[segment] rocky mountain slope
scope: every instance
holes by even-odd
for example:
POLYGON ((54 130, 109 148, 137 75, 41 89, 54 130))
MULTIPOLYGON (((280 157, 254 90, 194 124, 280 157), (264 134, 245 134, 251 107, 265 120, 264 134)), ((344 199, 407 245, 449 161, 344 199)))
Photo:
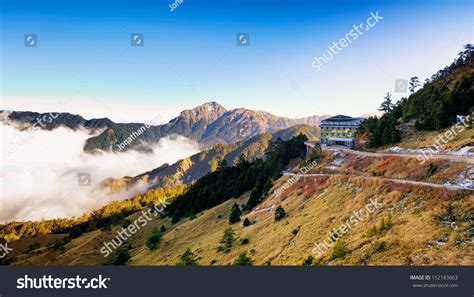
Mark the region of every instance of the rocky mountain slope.
POLYGON ((250 138, 246 140, 230 144, 216 144, 211 149, 205 150, 188 158, 180 160, 173 164, 165 164, 157 168, 134 177, 111 178, 103 182, 103 185, 113 191, 118 191, 131 186, 140 181, 144 181, 149 182, 152 187, 175 186, 182 184, 188 184, 200 178, 209 172, 214 171, 221 160, 225 159, 228 165, 235 164, 240 156, 244 156, 249 161, 262 157, 270 144, 278 139, 287 140, 300 134, 304 134, 311 140, 317 140, 318 129, 314 126, 302 125, 297 125, 272 133, 266 132, 250 138))
POLYGON ((87 120, 80 116, 67 113, 43 113, 12 111, 14 112, 0 111, 0 120, 4 123, 15 126, 19 129, 27 129, 40 121, 40 125, 35 126, 41 129, 50 130, 63 126, 74 130, 79 129, 88 129, 92 136, 87 141, 84 147, 85 151, 91 153, 97 150, 110 151, 124 151, 131 149, 145 151, 150 150, 148 146, 157 142, 160 138, 175 134, 184 136, 197 141, 205 148, 209 148, 218 143, 228 144, 245 140, 257 135, 268 132, 272 133, 299 124, 319 125, 319 121, 329 116, 313 116, 306 118, 294 119, 279 117, 263 111, 256 111, 240 108, 229 111, 216 102, 208 102, 194 108, 181 112, 179 116, 173 119, 168 123, 156 126, 145 126, 145 123, 115 123, 107 118, 87 120), (139 135, 132 141, 126 142, 134 133, 139 135), (126 146, 120 149, 119 144, 127 142, 126 146))

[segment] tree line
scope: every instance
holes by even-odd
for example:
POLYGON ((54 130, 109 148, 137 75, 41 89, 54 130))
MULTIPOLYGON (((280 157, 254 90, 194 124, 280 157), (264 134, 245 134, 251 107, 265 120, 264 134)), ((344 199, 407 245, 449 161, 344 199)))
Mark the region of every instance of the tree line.
POLYGON ((195 215, 204 210, 211 208, 224 202, 232 198, 237 198, 247 191, 251 191, 250 197, 245 206, 246 209, 251 209, 264 199, 272 186, 272 180, 277 178, 281 175, 281 171, 289 164, 290 160, 299 157, 304 157, 306 153, 306 148, 304 143, 307 139, 306 135, 301 134, 286 141, 279 139, 272 143, 266 153, 265 157, 257 159, 250 163, 242 156, 234 166, 228 166, 225 160, 222 160, 216 170, 204 176, 189 187, 188 191, 174 199, 170 205, 166 209, 168 216, 172 217, 172 222, 178 222, 181 218, 195 215))
POLYGON ((467 44, 452 64, 439 71, 430 78, 426 79, 422 88, 417 90, 421 85, 420 79, 416 76, 412 77, 408 82, 410 95, 401 99, 394 104, 390 92, 385 95, 379 109, 383 113, 381 117, 369 117, 359 130, 359 135, 368 134, 367 147, 376 147, 396 143, 401 140, 401 134, 399 128, 399 124, 414 121, 414 125, 417 130, 439 130, 453 125, 456 120, 456 115, 467 115, 474 107, 474 73, 472 64, 474 48, 473 44, 467 44))

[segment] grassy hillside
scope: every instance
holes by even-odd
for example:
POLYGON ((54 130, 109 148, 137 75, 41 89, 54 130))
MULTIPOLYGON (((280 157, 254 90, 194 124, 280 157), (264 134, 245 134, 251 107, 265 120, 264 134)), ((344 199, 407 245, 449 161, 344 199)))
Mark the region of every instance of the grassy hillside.
MULTIPOLYGON (((327 265, 474 265, 472 241, 474 233, 474 196, 471 191, 442 189, 424 186, 395 183, 379 178, 386 177, 442 183, 472 168, 465 164, 448 162, 436 163, 436 171, 429 163, 421 167, 408 159, 356 157, 327 151, 324 157, 310 172, 340 172, 350 176, 318 177, 304 177, 297 179, 283 194, 277 195, 277 191, 290 177, 283 176, 274 181, 268 197, 251 210, 245 210, 236 224, 229 224, 229 217, 234 204, 242 205, 248 201, 251 193, 247 192, 236 199, 231 199, 172 225, 171 218, 157 218, 149 223, 123 245, 129 256, 126 265, 176 265, 188 247, 195 256, 199 265, 231 265, 242 252, 253 260, 255 265, 327 265), (370 199, 375 200, 382 206, 361 220, 345 234, 340 236, 338 243, 319 255, 314 252, 315 245, 322 242, 354 214, 370 203, 370 199), (227 252, 218 251, 225 230, 230 227, 236 235, 227 252), (145 245, 154 228, 166 228, 154 251, 145 245), (287 214, 283 219, 275 221, 275 211, 280 205, 287 214), (245 218, 251 223, 247 226, 243 224, 245 218)), ((114 224, 110 230, 102 229, 87 232, 60 246, 52 246, 53 238, 61 235, 47 235, 22 239, 8 244, 15 250, 7 260, 12 264, 42 264, 101 265, 110 262, 116 255, 105 258, 99 252, 104 242, 113 238, 121 228, 119 224, 114 224), (32 251, 27 251, 34 241, 41 245, 32 251)), ((135 212, 127 217, 128 222, 135 220, 141 213, 135 212)), ((302 160, 294 160, 294 164, 302 164, 302 160)))
MULTIPOLYGON (((441 135, 444 135, 451 129, 447 128, 436 131, 428 131, 406 130, 403 139, 395 145, 404 148, 427 148, 434 145, 436 141, 441 135)), ((452 140, 445 137, 446 143, 442 149, 447 150, 455 151, 467 146, 471 146, 474 147, 474 129, 465 129, 465 130, 456 134, 452 136, 452 140)), ((390 145, 385 146, 390 148, 390 145)))
MULTIPOLYGON (((472 232, 468 214, 472 216, 474 209, 474 196, 461 193, 410 187, 387 186, 380 182, 370 182, 353 179, 334 178, 326 181, 301 180, 295 186, 298 190, 279 197, 271 196, 262 204, 261 208, 282 205, 288 214, 285 219, 275 223, 273 211, 259 211, 245 214, 242 219, 249 218, 253 224, 244 228, 241 223, 231 226, 237 236, 229 253, 219 253, 216 249, 228 223, 227 217, 234 202, 243 203, 249 196, 227 202, 204 212, 193 219, 173 225, 167 220, 159 219, 150 224, 128 242, 131 256, 129 265, 174 265, 185 249, 190 248, 199 258, 199 265, 229 265, 241 252, 245 252, 254 260, 256 265, 301 265, 308 256, 315 257, 314 264, 328 265, 473 265, 471 240, 472 232), (364 206, 370 197, 376 197, 385 206, 351 230, 349 234, 343 237, 348 253, 342 258, 333 258, 331 248, 318 259, 312 251, 316 243, 326 239, 333 228, 339 227, 351 214, 364 206), (143 244, 154 226, 166 225, 168 229, 155 251, 151 251, 143 244), (370 230, 388 216, 392 216, 392 226, 386 231, 369 235, 370 230), (245 245, 240 244, 243 238, 248 238, 249 243, 245 245), (451 226, 451 220, 457 224, 456 229, 451 226)), ((98 230, 82 235, 64 246, 64 251, 50 251, 43 238, 36 238, 44 246, 30 253, 23 253, 25 244, 22 240, 9 244, 15 250, 13 264, 103 264, 106 260, 99 253, 103 241, 111 240, 118 228, 111 231, 98 230)), ((27 239, 30 243, 36 239, 27 239)))

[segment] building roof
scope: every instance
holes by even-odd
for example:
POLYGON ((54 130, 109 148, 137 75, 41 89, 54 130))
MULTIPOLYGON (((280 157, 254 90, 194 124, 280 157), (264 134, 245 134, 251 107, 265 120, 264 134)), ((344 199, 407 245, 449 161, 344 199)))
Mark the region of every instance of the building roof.
POLYGON ((364 118, 354 118, 349 116, 343 115, 336 115, 336 116, 325 119, 321 121, 321 123, 328 122, 344 122, 361 121, 366 119, 364 118))

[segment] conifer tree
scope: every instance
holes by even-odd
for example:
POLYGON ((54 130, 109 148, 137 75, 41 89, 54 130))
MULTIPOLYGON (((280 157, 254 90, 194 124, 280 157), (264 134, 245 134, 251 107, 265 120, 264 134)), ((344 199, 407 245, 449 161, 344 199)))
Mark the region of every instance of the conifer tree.
POLYGON ((240 216, 242 213, 239 206, 235 203, 233 205, 229 219, 229 223, 232 224, 236 223, 236 222, 240 221, 240 216))

